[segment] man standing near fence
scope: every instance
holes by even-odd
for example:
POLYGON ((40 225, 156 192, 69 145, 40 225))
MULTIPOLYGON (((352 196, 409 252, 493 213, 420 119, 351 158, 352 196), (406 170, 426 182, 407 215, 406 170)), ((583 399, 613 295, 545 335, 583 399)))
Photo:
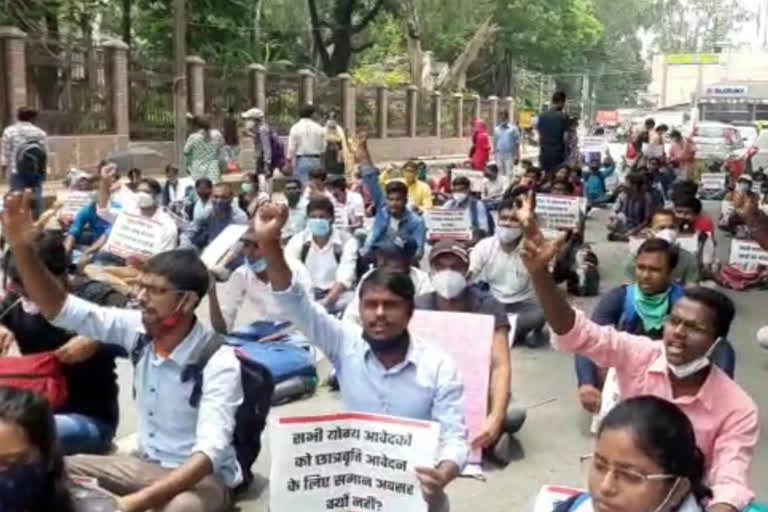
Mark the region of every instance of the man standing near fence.
POLYGON ((257 175, 266 175, 267 178, 271 178, 273 168, 270 135, 270 127, 265 121, 263 111, 257 108, 252 108, 242 114, 242 118, 246 121, 245 133, 252 138, 254 148, 255 170, 257 175))
POLYGON ((505 178, 509 183, 512 180, 515 166, 519 160, 520 156, 520 131, 513 121, 509 119, 509 113, 505 111, 500 114, 500 124, 495 128, 493 142, 493 148, 495 156, 495 161, 501 176, 505 178))
POLYGON ((313 105, 309 104, 301 108, 299 121, 292 126, 289 133, 288 146, 288 157, 294 171, 294 176, 306 185, 309 179, 310 170, 322 167, 321 157, 326 153, 326 129, 312 119, 316 111, 313 105))
POLYGON ((17 113, 17 121, 3 130, 0 146, 0 165, 3 177, 7 179, 11 190, 23 190, 30 187, 33 191, 35 203, 33 209, 35 217, 39 216, 42 204, 42 184, 46 175, 48 152, 46 132, 34 124, 38 114, 36 110, 28 107, 20 107, 17 113))

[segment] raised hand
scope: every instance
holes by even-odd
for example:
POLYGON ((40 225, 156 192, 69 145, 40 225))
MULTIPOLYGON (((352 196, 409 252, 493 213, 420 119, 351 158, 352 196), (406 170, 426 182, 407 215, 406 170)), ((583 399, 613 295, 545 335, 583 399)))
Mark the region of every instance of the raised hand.
POLYGON ((257 211, 253 220, 253 225, 256 236, 259 241, 271 241, 280 240, 282 230, 288 218, 288 206, 284 204, 267 203, 262 205, 257 211))
POLYGON ((522 243, 522 247, 520 253, 522 261, 530 273, 547 272, 549 267, 549 263, 556 257, 565 243, 567 237, 567 233, 560 234, 558 238, 554 240, 546 240, 537 229, 536 234, 533 238, 525 237, 522 243))
POLYGON ((116 181, 118 177, 117 173, 118 169, 117 164, 110 162, 103 166, 100 171, 100 176, 102 180, 107 181, 111 185, 116 181))
POLYGON ((3 233, 12 248, 21 246, 34 244, 39 232, 36 226, 32 213, 31 206, 33 199, 33 193, 31 189, 28 189, 23 192, 14 192, 6 196, 2 215, 3 233))

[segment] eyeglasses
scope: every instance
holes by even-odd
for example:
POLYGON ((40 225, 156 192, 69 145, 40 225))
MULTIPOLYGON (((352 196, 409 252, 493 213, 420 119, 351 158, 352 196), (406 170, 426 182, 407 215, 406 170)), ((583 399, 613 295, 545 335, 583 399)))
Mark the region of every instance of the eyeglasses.
POLYGON ((683 326, 687 332, 699 335, 706 335, 711 334, 711 330, 709 328, 696 323, 687 321, 673 314, 669 314, 666 320, 672 328, 676 328, 680 326, 683 326))
POLYGON ((618 484, 630 487, 638 487, 646 485, 650 481, 658 481, 676 478, 676 475, 666 474, 645 474, 631 469, 623 468, 619 468, 614 465, 607 462, 594 454, 590 454, 580 457, 581 465, 589 464, 589 471, 593 472, 603 478, 612 472, 618 484))
POLYGON ((137 297, 144 293, 148 295, 157 296, 163 295, 170 292, 180 294, 182 294, 186 292, 172 287, 163 287, 147 283, 138 282, 134 286, 134 293, 137 297))

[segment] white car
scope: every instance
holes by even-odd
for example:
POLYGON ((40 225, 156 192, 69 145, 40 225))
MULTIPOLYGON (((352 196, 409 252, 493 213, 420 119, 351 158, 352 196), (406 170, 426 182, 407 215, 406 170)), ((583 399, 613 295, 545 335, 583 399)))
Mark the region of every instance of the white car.
POLYGON ((742 137, 743 142, 747 146, 753 146, 756 141, 758 136, 758 132, 756 127, 751 125, 737 125, 736 127, 742 137))
POLYGON ((768 130, 763 130, 754 142, 754 146, 757 150, 757 153, 751 158, 752 167, 755 171, 761 167, 764 171, 768 171, 768 130))
POLYGON ((724 161, 735 152, 743 149, 745 145, 741 135, 737 128, 731 125, 717 122, 704 121, 696 123, 693 127, 692 133, 692 137, 696 147, 696 159, 701 160, 715 160, 724 161))

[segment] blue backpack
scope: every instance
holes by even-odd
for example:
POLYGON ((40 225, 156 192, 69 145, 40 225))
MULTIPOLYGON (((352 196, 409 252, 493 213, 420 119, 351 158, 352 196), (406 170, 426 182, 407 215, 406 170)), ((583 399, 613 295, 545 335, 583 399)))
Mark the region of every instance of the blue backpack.
MULTIPOLYGON (((625 286, 625 293, 622 314, 618 323, 618 329, 627 332, 636 333, 637 322, 639 317, 634 306, 635 294, 635 289, 634 285, 630 284, 625 286)), ((669 300, 670 306, 683 296, 684 292, 684 288, 677 283, 673 283, 669 296, 669 300)))

